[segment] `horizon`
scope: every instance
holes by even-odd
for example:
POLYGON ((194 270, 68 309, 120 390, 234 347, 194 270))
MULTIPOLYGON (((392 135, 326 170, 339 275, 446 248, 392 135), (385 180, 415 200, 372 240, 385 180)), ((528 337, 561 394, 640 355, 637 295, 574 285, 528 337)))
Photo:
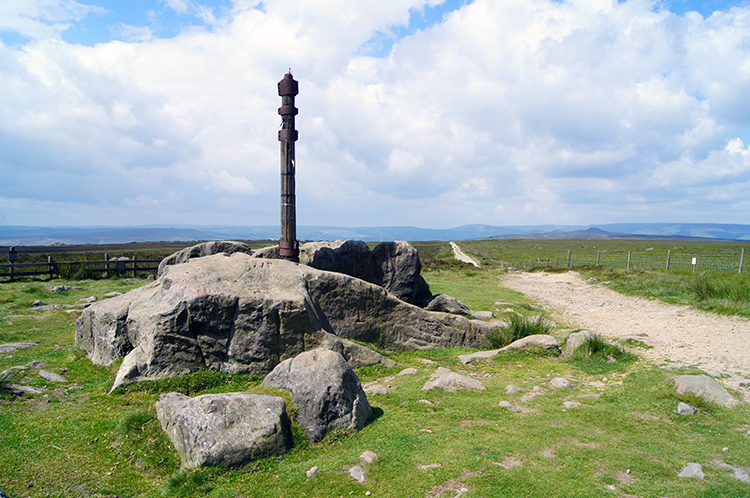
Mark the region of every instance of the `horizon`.
POLYGON ((325 0, 289 5, 286 0, 28 0, 0 5, 0 176, 0 225, 47 227, 117 227, 155 225, 226 226, 273 226, 279 218, 278 82, 289 69, 299 82, 296 160, 297 223, 301 226, 377 227, 398 226, 428 227, 562 225, 588 226, 623 223, 743 223, 750 212, 750 72, 750 0, 390 0, 378 3, 325 0))

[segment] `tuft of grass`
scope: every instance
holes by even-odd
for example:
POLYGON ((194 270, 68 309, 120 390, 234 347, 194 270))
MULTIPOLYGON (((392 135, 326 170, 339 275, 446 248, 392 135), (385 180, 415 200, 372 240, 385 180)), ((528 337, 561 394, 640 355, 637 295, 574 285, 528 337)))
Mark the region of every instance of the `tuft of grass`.
POLYGON ((585 339, 583 343, 571 353, 567 361, 589 374, 602 374, 612 372, 623 371, 628 365, 637 361, 638 359, 637 355, 628 352, 619 346, 608 342, 598 334, 593 334, 585 339))
POLYGON ((8 385, 14 381, 16 375, 14 371, 10 370, 5 370, 0 373, 0 399, 6 399, 11 400, 15 398, 13 394, 8 390, 8 385))
POLYGON ((119 395, 141 392, 146 393, 156 393, 177 392, 188 396, 192 396, 209 391, 244 391, 250 386, 259 385, 263 378, 263 375, 241 374, 233 375, 213 370, 205 370, 163 379, 136 382, 128 385, 118 387, 112 394, 119 395))
POLYGON ((647 349, 653 349, 653 346, 648 345, 644 342, 636 339, 630 338, 628 338, 621 342, 622 345, 636 348, 647 349))
POLYGON ((488 341, 491 349, 497 349, 508 345, 517 340, 531 335, 544 334, 549 334, 551 327, 541 314, 535 319, 530 319, 513 313, 510 317, 510 321, 509 325, 499 328, 488 336, 488 341))

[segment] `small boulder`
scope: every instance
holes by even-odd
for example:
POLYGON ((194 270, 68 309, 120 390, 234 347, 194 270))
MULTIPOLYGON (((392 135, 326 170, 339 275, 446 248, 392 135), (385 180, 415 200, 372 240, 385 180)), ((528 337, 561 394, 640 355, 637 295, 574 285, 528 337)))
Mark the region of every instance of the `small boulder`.
POLYGON ((358 431, 364 427, 373 410, 357 376, 341 354, 327 349, 315 349, 300 354, 294 358, 286 360, 277 365, 265 378, 262 385, 288 390, 292 393, 294 403, 298 410, 297 419, 305 429, 306 435, 311 442, 319 441, 330 429, 337 427, 342 429, 358 431))
POLYGON ((360 483, 364 483, 366 480, 366 475, 364 470, 361 466, 357 465, 349 468, 349 473, 351 477, 360 483))
POLYGON ((562 377, 558 377, 551 380, 549 384, 551 388, 552 387, 558 389, 569 389, 574 388, 570 381, 562 377))
POLYGON ((319 467, 317 466, 313 466, 313 467, 306 471, 306 476, 308 479, 313 477, 317 472, 319 469, 319 467))
POLYGON ((581 406, 581 403, 573 401, 565 401, 563 404, 563 409, 571 409, 576 408, 581 406))
POLYGON ((521 390, 520 388, 516 386, 511 384, 511 385, 506 386, 505 392, 507 393, 505 394, 515 394, 520 392, 521 390))
POLYGON ((695 413, 695 409, 691 406, 690 405, 683 402, 680 402, 676 410, 676 413, 680 415, 694 415, 695 413))
POLYGON ((444 294, 436 294, 425 308, 426 310, 443 312, 465 316, 472 315, 472 311, 463 303, 457 299, 444 294))
POLYGON ((570 354, 583 344, 587 339, 597 336, 596 332, 586 331, 579 332, 575 332, 570 334, 567 340, 566 345, 566 354, 570 354))
POLYGON ((706 400, 722 405, 728 405, 734 400, 720 384, 710 377, 706 375, 683 375, 675 378, 675 383, 677 388, 677 392, 681 394, 686 393, 691 393, 700 396, 706 400))
POLYGON ((61 375, 51 372, 44 370, 40 370, 38 373, 40 377, 50 382, 67 382, 67 380, 61 375))
POLYGON ((702 465, 698 463, 688 463, 682 470, 678 475, 678 477, 687 478, 693 478, 704 479, 705 475, 703 471, 702 465))
POLYGON ((559 343, 553 336, 544 334, 535 334, 520 339, 500 349, 500 351, 507 351, 537 346, 546 349, 559 349, 559 343))
POLYGON ((241 393, 208 394, 193 398, 177 393, 161 394, 156 406, 157 416, 161 425, 178 452, 183 467, 190 468, 202 466, 220 466, 234 468, 241 466, 256 458, 287 453, 292 447, 291 425, 287 415, 285 402, 282 397, 241 393))
POLYGON ((479 381, 457 373, 453 372, 448 369, 440 366, 432 375, 429 381, 420 389, 423 391, 439 388, 449 392, 454 392, 459 389, 465 389, 486 390, 485 386, 479 381))
POLYGON ((376 460, 378 456, 375 452, 368 450, 367 450, 360 455, 360 463, 363 467, 371 464, 376 460))

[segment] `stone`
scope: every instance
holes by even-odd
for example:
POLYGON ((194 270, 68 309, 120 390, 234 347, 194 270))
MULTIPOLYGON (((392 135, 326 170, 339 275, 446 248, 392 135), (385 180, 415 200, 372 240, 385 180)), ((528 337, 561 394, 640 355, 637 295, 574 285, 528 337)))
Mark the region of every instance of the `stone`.
POLYGON ((69 290, 81 289, 81 287, 79 286, 75 286, 61 285, 59 286, 49 286, 47 287, 49 291, 54 292, 65 292, 69 290))
POLYGON ((306 472, 306 476, 308 479, 313 477, 317 472, 319 469, 319 467, 318 466, 314 466, 307 470, 306 472))
POLYGON ((520 339, 500 349, 501 352, 532 347, 540 347, 543 349, 559 349, 559 343, 553 336, 544 334, 535 334, 520 339))
POLYGON ((489 311, 472 311, 471 314, 475 319, 480 320, 489 320, 493 318, 493 312, 489 311))
POLYGON ((582 406, 581 403, 573 401, 565 401, 563 404, 563 409, 573 409, 582 406))
POLYGON ((690 405, 683 402, 680 402, 676 410, 676 413, 680 415, 694 415, 695 413, 695 409, 691 406, 690 405))
POLYGON ((101 295, 104 297, 114 297, 122 295, 122 293, 118 291, 112 291, 101 295))
POLYGON ((434 404, 428 400, 424 399, 421 399, 416 402, 422 404, 423 404, 427 406, 431 406, 434 404))
POLYGON ((462 302, 450 296, 443 294, 438 294, 433 296, 432 300, 427 305, 425 309, 429 311, 435 311, 467 316, 472 315, 472 311, 462 302))
POLYGON ((432 375, 430 379, 421 389, 423 391, 439 388, 449 392, 454 392, 460 389, 465 389, 486 390, 485 386, 479 381, 457 373, 453 372, 448 369, 440 366, 432 375))
POLYGON ((684 375, 674 378, 677 389, 679 394, 687 393, 695 394, 709 401, 722 405, 728 405, 734 400, 725 389, 713 379, 706 375, 684 375))
POLYGON ((398 373, 398 376, 404 376, 413 375, 417 373, 418 373, 418 369, 410 367, 405 369, 398 373))
POLYGON ((38 343, 33 343, 20 342, 16 343, 10 343, 0 344, 0 354, 4 353, 8 353, 23 349, 27 349, 32 348, 38 346, 38 343))
POLYGON ((401 301, 378 286, 338 273, 326 272, 286 261, 253 258, 242 252, 228 256, 221 254, 193 259, 186 263, 168 266, 155 282, 122 295, 91 304, 76 321, 75 345, 85 350, 96 365, 107 366, 119 358, 124 358, 112 388, 139 380, 156 379, 202 370, 213 369, 229 373, 268 373, 281 361, 295 356, 305 350, 327 347, 343 354, 354 368, 378 363, 393 365, 392 361, 350 340, 374 343, 391 350, 410 351, 448 347, 479 347, 494 328, 491 324, 458 316, 429 312, 401 301))
POLYGON ((521 389, 518 387, 514 385, 508 385, 505 390, 506 394, 515 394, 521 392, 521 389))
POLYGON ((209 241, 185 248, 165 258, 159 263, 157 273, 158 277, 162 276, 167 266, 186 263, 192 259, 221 254, 228 256, 238 252, 252 255, 253 251, 250 247, 243 243, 231 241, 209 241))
POLYGON ((513 409, 514 405, 508 401, 506 400, 504 400, 499 402, 499 407, 509 409, 513 409))
POLYGON ((367 450, 360 455, 360 463, 363 467, 371 464, 376 460, 378 456, 375 452, 368 450, 367 450))
POLYGON ((583 344, 587 339, 598 336, 595 332, 587 331, 582 331, 578 332, 571 333, 568 337, 566 344, 566 354, 570 354, 583 344))
POLYGON ((364 388, 365 392, 369 393, 372 395, 387 395, 389 392, 386 387, 376 384, 364 388))
POLYGON ((78 302, 91 303, 97 302, 97 298, 94 296, 89 296, 91 297, 79 299, 78 302))
POLYGON ((53 382, 67 382, 67 380, 61 375, 44 370, 40 370, 38 373, 40 377, 48 381, 53 382))
POLYGON ((702 465, 698 463, 688 463, 682 470, 678 475, 678 477, 685 478, 693 478, 704 479, 705 475, 703 471, 702 465))
POLYGON ((570 381, 564 378, 560 377, 556 377, 551 380, 549 384, 551 388, 552 387, 558 389, 569 389, 574 388, 570 381))
MULTIPOLYGON (((345 274, 378 285, 407 303, 425 307, 433 298, 426 281, 421 277, 421 263, 416 249, 406 241, 386 242, 379 243, 371 252, 364 241, 348 240, 344 241, 338 240, 334 242, 313 242, 300 245, 300 263, 321 270, 345 274)), ((255 251, 254 257, 277 259, 276 246, 255 251)))
POLYGON ((40 394, 46 392, 41 388, 37 388, 29 386, 12 383, 6 384, 6 389, 12 394, 16 396, 22 396, 25 394, 40 394))
POLYGON ((373 411, 358 378, 351 367, 339 353, 325 349, 317 349, 301 353, 296 357, 282 362, 263 380, 262 385, 288 390, 292 393, 294 403, 298 410, 297 419, 305 430, 305 434, 311 442, 317 442, 330 430, 334 428, 356 431, 362 430, 373 411))
POLYGON ((361 466, 357 465, 349 468, 349 473, 351 477, 360 483, 364 483, 366 480, 366 475, 364 470, 361 466))
POLYGON ((161 394, 156 406, 156 412, 162 428, 168 436, 180 456, 182 467, 189 468, 206 466, 239 467, 256 458, 287 453, 292 447, 291 425, 286 412, 286 404, 282 397, 241 393, 208 394, 193 398, 177 393, 161 394))

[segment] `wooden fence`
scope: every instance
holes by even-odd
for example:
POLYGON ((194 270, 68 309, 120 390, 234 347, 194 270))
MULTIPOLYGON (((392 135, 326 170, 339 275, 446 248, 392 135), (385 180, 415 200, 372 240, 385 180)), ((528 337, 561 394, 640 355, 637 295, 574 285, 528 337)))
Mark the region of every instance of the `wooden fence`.
POLYGON ((155 273, 162 259, 134 259, 122 258, 106 259, 102 261, 53 261, 49 256, 47 262, 19 263, 0 264, 0 278, 8 278, 12 281, 15 278, 29 276, 48 276, 52 279, 56 276, 66 279, 71 278, 85 278, 98 274, 108 277, 115 275, 125 275, 131 272, 133 276, 137 277, 138 273, 155 273))

